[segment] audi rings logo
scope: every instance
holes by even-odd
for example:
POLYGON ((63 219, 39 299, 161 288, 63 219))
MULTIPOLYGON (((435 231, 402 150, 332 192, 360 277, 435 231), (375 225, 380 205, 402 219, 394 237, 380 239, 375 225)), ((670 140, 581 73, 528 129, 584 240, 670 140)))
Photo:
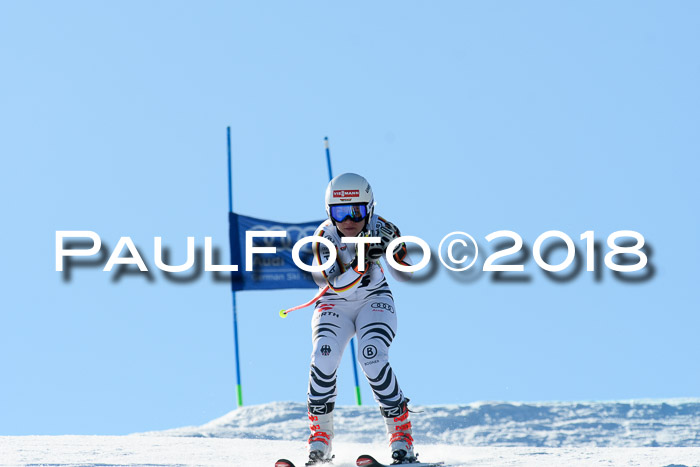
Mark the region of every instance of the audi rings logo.
POLYGON ((389 304, 381 302, 376 302, 371 304, 371 307, 375 309, 379 309, 386 310, 392 313, 394 313, 394 311, 393 307, 389 304))

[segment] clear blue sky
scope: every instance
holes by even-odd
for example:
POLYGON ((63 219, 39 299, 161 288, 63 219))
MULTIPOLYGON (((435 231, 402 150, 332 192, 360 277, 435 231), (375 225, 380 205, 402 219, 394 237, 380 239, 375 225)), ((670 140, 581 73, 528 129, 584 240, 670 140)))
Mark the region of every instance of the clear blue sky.
MULTIPOLYGON (((4 2, 0 7, 0 194, 3 199, 0 328, 0 434, 118 434, 204 423, 236 407, 230 290, 207 275, 188 284, 172 283, 154 268, 152 282, 137 274, 116 278, 99 267, 75 269, 71 283, 54 270, 56 230, 94 230, 111 249, 122 236, 131 236, 150 266, 154 266, 153 237, 160 236, 174 251, 173 262, 184 261, 186 236, 211 237, 227 256, 226 126, 233 130, 235 210, 245 215, 287 221, 322 219, 326 172, 322 137, 330 137, 335 172, 359 171, 373 183, 379 213, 436 248, 442 236, 457 229, 471 233, 488 252, 487 233, 503 229, 517 231, 530 248, 539 234, 552 229, 565 231, 581 249, 580 233, 593 229, 599 242, 618 229, 641 231, 653 249, 654 278, 638 284, 623 283, 604 267, 600 282, 584 270, 568 283, 553 282, 530 259, 524 264, 529 283, 494 283, 490 273, 458 274, 439 267, 432 279, 418 284, 393 283, 400 329, 391 359, 404 391, 417 404, 464 403, 480 400, 534 401, 688 397, 699 395, 698 237, 700 90, 700 6, 695 2, 393 2, 338 4, 327 2, 67 2, 4 2)), ((284 400, 304 401, 311 344, 308 309, 280 321, 277 311, 309 299, 312 289, 238 294, 241 358, 245 404, 284 400)), ((347 354, 340 375, 340 404, 353 404, 352 374, 347 354)), ((373 404, 367 384, 363 382, 364 401, 373 404)))

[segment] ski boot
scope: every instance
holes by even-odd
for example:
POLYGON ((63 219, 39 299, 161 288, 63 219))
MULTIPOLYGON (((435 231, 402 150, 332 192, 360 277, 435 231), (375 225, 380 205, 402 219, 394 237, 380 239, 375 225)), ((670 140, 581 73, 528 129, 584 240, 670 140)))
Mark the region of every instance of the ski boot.
POLYGON ((308 442, 309 461, 306 463, 306 467, 330 462, 334 456, 331 455, 332 447, 332 440, 334 435, 333 428, 333 412, 334 404, 330 403, 321 405, 309 405, 308 417, 311 422, 309 426, 311 433, 308 442))
POLYGON ((407 407, 408 399, 403 399, 398 405, 391 407, 383 407, 380 409, 385 421, 390 439, 390 445, 392 453, 393 465, 398 464, 408 464, 418 462, 417 455, 414 451, 411 422, 408 420, 409 416, 409 412, 407 407))

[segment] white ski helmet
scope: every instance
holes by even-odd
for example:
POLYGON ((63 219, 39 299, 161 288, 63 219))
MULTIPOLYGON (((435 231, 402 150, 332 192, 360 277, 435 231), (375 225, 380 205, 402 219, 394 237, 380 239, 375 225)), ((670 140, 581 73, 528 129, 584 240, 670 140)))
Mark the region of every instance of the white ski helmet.
POLYGON ((354 173, 344 173, 333 178, 328 185, 325 194, 325 205, 327 214, 332 223, 341 222, 346 215, 355 216, 368 219, 372 217, 374 209, 375 203, 372 189, 368 181, 363 177, 354 173), (336 206, 347 206, 347 208, 342 208, 342 216, 339 220, 334 214, 336 210, 331 209, 336 206), (349 214, 347 209, 357 205, 358 209, 349 214))

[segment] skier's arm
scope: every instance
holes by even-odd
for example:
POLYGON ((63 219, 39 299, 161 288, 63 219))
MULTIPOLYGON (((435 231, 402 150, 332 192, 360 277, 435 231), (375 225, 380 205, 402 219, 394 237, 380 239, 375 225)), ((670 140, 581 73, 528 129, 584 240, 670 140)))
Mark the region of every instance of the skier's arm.
MULTIPOLYGON (((335 263, 325 270, 317 273, 313 273, 314 280, 320 288, 329 285, 332 291, 338 294, 353 291, 369 268, 367 264, 364 271, 359 271, 356 260, 346 269, 342 266, 342 261, 336 259, 335 263)), ((319 242, 313 244, 313 265, 319 265, 323 264, 330 258, 330 252, 327 246, 319 242)), ((323 235, 323 229, 316 234, 323 237, 331 241, 335 247, 337 252, 338 247, 333 237, 323 235)))
MULTIPOLYGON (((401 236, 400 230, 395 225, 379 216, 378 218, 377 229, 377 234, 382 240, 382 245, 385 250, 391 241, 401 236)), ((393 254, 392 254, 394 261, 400 265, 405 266, 412 266, 413 264, 408 254, 406 244, 402 242, 394 250, 393 254)), ((391 272, 392 277, 399 281, 409 281, 413 276, 413 272, 408 272, 400 271, 388 265, 391 272)))

